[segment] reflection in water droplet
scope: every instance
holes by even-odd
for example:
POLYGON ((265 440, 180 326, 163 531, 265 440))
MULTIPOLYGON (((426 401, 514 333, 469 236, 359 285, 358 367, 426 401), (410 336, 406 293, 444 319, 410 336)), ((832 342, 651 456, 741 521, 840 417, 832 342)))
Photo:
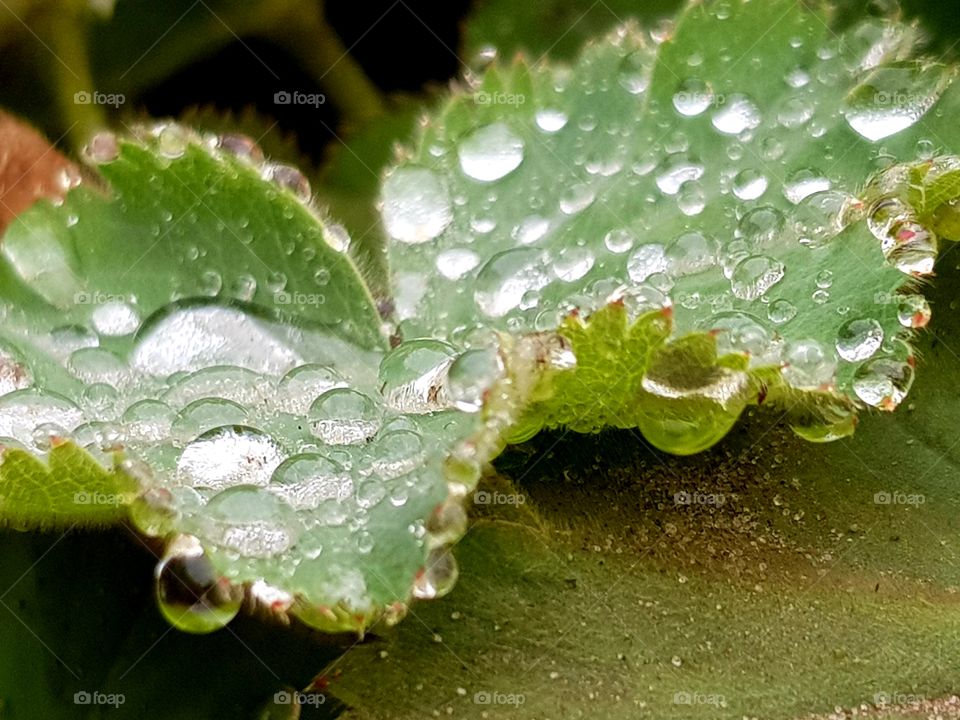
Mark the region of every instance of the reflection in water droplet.
POLYGON ((185 447, 177 462, 176 481, 182 485, 213 490, 221 490, 238 485, 267 485, 272 473, 284 458, 285 453, 278 443, 266 434, 251 428, 239 426, 229 426, 214 429, 202 435, 185 447))
POLYGON ((489 260, 478 274, 475 285, 474 298, 479 308, 487 317, 496 318, 502 317, 520 305, 525 294, 531 291, 539 291, 548 284, 549 280, 542 263, 540 251, 533 248, 519 248, 499 253, 489 260))
POLYGON ((498 352, 491 347, 466 351, 450 367, 448 375, 448 392, 451 399, 458 409, 465 412, 478 412, 482 407, 485 394, 502 375, 503 365, 498 352))
POLYGON ((326 392, 315 400, 309 411, 312 433, 326 443, 332 445, 351 445, 365 442, 378 431, 382 423, 381 410, 370 397, 358 391, 348 388, 336 388, 326 392))
POLYGON ((784 277, 784 267, 782 263, 768 256, 755 255, 745 258, 735 268, 731 277, 731 290, 736 297, 745 300, 753 300, 762 296, 784 277))
POLYGON ((908 363, 892 358, 877 358, 860 366, 854 375, 853 388, 857 396, 866 404, 883 410, 893 411, 906 396, 913 381, 913 369, 908 363))

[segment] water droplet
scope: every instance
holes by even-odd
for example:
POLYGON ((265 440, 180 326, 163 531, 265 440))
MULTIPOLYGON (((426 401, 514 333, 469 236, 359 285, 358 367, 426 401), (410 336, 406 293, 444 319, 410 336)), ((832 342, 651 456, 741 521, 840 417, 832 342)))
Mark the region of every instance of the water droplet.
POLYGON ((679 191, 681 186, 686 182, 700 179, 704 173, 704 166, 694 159, 684 153, 675 153, 666 157, 656 168, 655 182, 660 191, 668 195, 676 195, 679 191))
POLYGON ((353 496, 354 488, 352 478, 339 463, 318 453, 305 453, 288 458, 276 468, 267 489, 281 497, 294 509, 313 509, 328 501, 343 503, 353 496))
POLYGON ((778 123, 783 127, 790 130, 799 128, 806 124, 813 117, 814 111, 814 106, 808 98, 800 97, 793 97, 788 99, 782 104, 778 113, 778 123))
POLYGON ((832 384, 836 367, 836 362, 825 350, 821 344, 814 340, 801 340, 790 345, 785 356, 785 364, 782 370, 783 377, 789 384, 798 389, 807 390, 815 390, 822 389, 832 384))
POLYGON ((679 210, 686 216, 695 216, 700 214, 704 210, 706 203, 706 199, 702 186, 696 181, 686 181, 680 187, 677 196, 677 205, 679 210))
POLYGON ((202 517, 194 519, 201 537, 227 551, 235 553, 247 558, 271 558, 289 549, 298 537, 301 527, 293 509, 276 494, 261 487, 242 485, 226 489, 216 495, 207 503, 202 517))
POLYGON ((190 487, 221 490, 238 485, 267 485, 273 471, 285 457, 285 453, 277 442, 267 435, 255 429, 239 426, 230 426, 210 430, 186 446, 177 461, 176 478, 179 483, 190 487))
POLYGON ((560 210, 567 215, 575 215, 590 206, 593 202, 595 198, 595 190, 589 185, 585 183, 578 183, 567 189, 562 195, 559 202, 560 210))
POLYGON ((309 411, 312 433, 326 443, 332 445, 351 445, 365 442, 378 431, 382 423, 381 410, 371 398, 359 391, 348 388, 336 388, 326 392, 315 400, 309 411))
POLYGON ((787 84, 792 88, 797 89, 807 86, 811 79, 810 74, 804 69, 799 67, 795 67, 787 73, 784 79, 787 84))
POLYGON ((310 201, 312 194, 311 186, 305 175, 296 167, 289 165, 277 163, 269 163, 264 166, 261 172, 263 178, 274 183, 279 187, 292 192, 299 201, 305 203, 310 201))
POLYGON ((487 317, 496 318, 502 317, 520 305, 526 293, 540 290, 548 284, 549 278, 544 269, 540 251, 533 248, 518 248, 499 253, 489 260, 478 274, 475 285, 474 298, 479 308, 487 317))
POLYGON ((242 426, 247 422, 247 412, 244 407, 234 402, 220 398, 203 398, 190 403, 177 414, 172 425, 171 430, 174 437, 183 442, 187 442, 210 430, 228 425, 242 426))
POLYGON ((785 270, 782 263, 768 256, 755 255, 746 258, 736 265, 731 278, 731 290, 736 297, 745 300, 754 300, 762 296, 783 278, 785 270))
POLYGON ((635 240, 634 236, 628 229, 616 229, 608 232, 604 238, 604 245, 611 253, 621 254, 627 252, 633 247, 635 240))
POLYGON ((18 351, 4 345, 0 343, 0 396, 29 387, 34 380, 31 372, 18 351))
POLYGON ((848 320, 839 328, 836 343, 836 349, 841 358, 849 362, 856 362, 865 360, 874 355, 881 345, 884 337, 883 328, 877 320, 870 318, 848 320))
POLYGON ((915 329, 925 327, 928 323, 931 317, 931 312, 929 304, 922 295, 904 295, 898 297, 898 321, 902 326, 915 329))
POLYGON ((827 190, 813 193, 802 199, 792 211, 791 218, 798 240, 802 244, 812 248, 821 247, 840 234, 847 224, 848 216, 848 209, 856 200, 847 194, 837 191, 827 190))
POLYGON ((628 54, 621 60, 618 71, 618 83, 631 94, 636 95, 643 93, 649 85, 653 67, 654 58, 648 50, 638 50, 628 54))
POLYGON ((783 232, 785 221, 783 214, 776 208, 764 205, 751 210, 744 215, 738 224, 739 235, 755 249, 759 250, 773 245, 783 232))
POLYGON ((289 371, 280 381, 277 404, 283 411, 299 415, 305 415, 314 401, 324 393, 332 389, 347 387, 347 383, 341 374, 331 367, 320 364, 305 364, 297 367, 289 371))
POLYGON ((884 410, 892 411, 904 400, 912 384, 914 373, 910 365, 897 359, 884 357, 872 360, 860 366, 854 375, 853 388, 858 398, 868 405, 884 410))
POLYGON ((779 299, 770 303, 767 310, 768 319, 778 325, 788 322, 796 316, 797 312, 797 308, 787 300, 783 299, 779 299))
POLYGON ((760 171, 753 169, 746 169, 741 171, 734 177, 733 186, 733 192, 736 197, 741 200, 754 200, 760 197, 765 193, 768 186, 768 179, 760 171))
POLYGON ((190 633, 206 633, 215 631, 227 625, 240 611, 244 591, 217 574, 196 538, 191 536, 180 536, 171 543, 163 560, 155 568, 155 590, 161 614, 176 628, 190 633))
POLYGON ((67 363, 68 368, 72 374, 80 380, 88 384, 99 383, 105 383, 115 386, 124 386, 132 379, 130 369, 119 356, 103 348, 92 347, 82 348, 72 353, 67 363))
POLYGON ((452 209, 448 193, 435 173, 425 168, 405 167, 393 172, 383 183, 382 216, 385 228, 390 237, 405 243, 416 244, 430 241, 446 229, 453 219, 452 209))
POLYGON ((445 250, 438 255, 436 261, 436 268, 442 276, 450 280, 458 280, 465 276, 479 264, 481 257, 475 252, 466 248, 454 248, 445 250))
POLYGON ((455 406, 460 410, 466 412, 478 412, 482 407, 486 393, 503 374, 503 365, 498 352, 492 348, 483 348, 467 351, 455 360, 448 371, 448 393, 455 406))
POLYGON ((118 139, 114 133, 107 131, 102 131, 93 136, 84 149, 84 154, 95 164, 100 164, 112 162, 119 157, 120 149, 118 139))
POLYGON ((501 179, 520 166, 524 155, 524 142, 506 123, 496 122, 476 130, 461 142, 458 148, 459 163, 464 174, 475 180, 483 182, 491 182, 501 179))
POLYGON ((434 599, 444 596, 452 590, 458 577, 458 569, 455 558, 446 548, 434 548, 427 557, 424 568, 416 577, 413 590, 414 597, 420 599, 434 599))
POLYGON ((553 274, 562 282, 573 282, 580 279, 586 275, 594 265, 594 255, 586 248, 573 246, 561 249, 557 255, 552 265, 553 274))
POLYGON ((456 350, 449 344, 441 341, 424 339, 407 341, 399 345, 384 356, 379 366, 379 378, 381 385, 381 392, 387 404, 394 409, 406 413, 420 413, 436 411, 448 406, 445 388, 447 371, 456 354, 456 350))
POLYGON ((551 223, 547 219, 537 215, 533 215, 526 218, 513 230, 513 237, 522 244, 527 245, 534 243, 545 235, 549 229, 551 223))
POLYGON ((823 176, 819 171, 812 168, 802 168, 791 173, 786 179, 783 186, 783 194, 791 203, 796 204, 813 193, 829 190, 831 186, 831 181, 823 176))
POLYGON ((683 116, 690 117, 702 114, 713 103, 714 95, 710 85, 701 80, 694 78, 688 78, 681 83, 672 100, 675 109, 683 116))
POLYGON ((636 282, 643 282, 653 274, 667 271, 668 264, 664 246, 659 244, 645 244, 636 249, 627 260, 627 271, 630 279, 636 282))
POLYGON ((914 125, 933 105, 951 78, 941 65, 916 62, 898 62, 876 68, 846 98, 843 113, 846 120, 852 129, 865 138, 873 142, 892 136, 914 125))
POLYGON ((759 126, 761 121, 761 114, 755 103, 747 96, 740 94, 731 94, 726 97, 724 103, 713 114, 711 120, 713 127, 723 134, 738 135, 759 126))
POLYGON ((543 131, 549 133, 555 133, 565 127, 568 121, 568 116, 560 110, 548 108, 544 108, 537 111, 535 115, 535 120, 538 127, 543 131))
POLYGON ((705 271, 716 265, 719 247, 715 239, 696 230, 679 235, 666 249, 667 269, 671 275, 680 276, 695 274, 705 271))
POLYGON ((140 323, 140 318, 136 309, 129 304, 121 301, 112 300, 96 306, 91 316, 91 322, 95 330, 102 336, 123 336, 131 334, 136 331, 140 323))

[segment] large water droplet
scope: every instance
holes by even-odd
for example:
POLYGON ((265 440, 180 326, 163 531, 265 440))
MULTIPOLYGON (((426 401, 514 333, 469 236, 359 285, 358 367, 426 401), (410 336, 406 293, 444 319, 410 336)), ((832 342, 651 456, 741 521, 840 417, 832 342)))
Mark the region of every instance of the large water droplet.
POLYGON ((503 372, 503 365, 498 352, 491 347, 466 351, 451 365, 448 374, 448 392, 451 399, 458 409, 465 412, 478 412, 482 407, 486 393, 501 376, 503 372))
POLYGON ((836 362, 820 343, 811 339, 791 343, 785 356, 785 364, 782 370, 783 377, 793 387, 804 390, 815 390, 822 389, 832 384, 836 367, 836 362))
POLYGON ((477 266, 481 259, 478 253, 466 248, 454 248, 445 250, 438 255, 436 261, 437 271, 444 277, 450 280, 458 280, 463 277, 477 266))
POLYGON ((381 392, 387 404, 396 410, 407 413, 417 413, 430 412, 442 409, 448 405, 445 388, 447 371, 456 354, 454 347, 442 341, 425 339, 404 342, 384 356, 379 366, 379 377, 381 384, 381 392))
POLYGON ((390 237, 405 243, 414 244, 427 242, 438 236, 451 223, 453 216, 449 195, 437 175, 427 168, 404 167, 393 172, 383 183, 382 216, 385 228, 390 237))
POLYGON ((196 538, 191 536, 180 536, 168 546, 166 557, 157 565, 155 572, 155 589, 159 607, 164 617, 176 628, 190 633, 208 633, 226 626, 240 610, 244 591, 217 574, 196 538))
POLYGON ((666 249, 667 270, 671 275, 680 276, 695 274, 705 271, 716 265, 719 248, 717 240, 696 230, 679 235, 666 249))
POLYGON ((701 178, 704 173, 704 166, 698 161, 684 153, 675 153, 666 157, 658 166, 656 170, 655 181, 659 190, 668 195, 676 195, 684 183, 701 178))
POLYGON ((910 364, 893 358, 877 358, 860 366, 854 375, 853 386, 854 391, 861 400, 870 406, 890 411, 896 408, 906 396, 912 384, 914 373, 910 364))
POLYGON ((711 86, 698 78, 688 78, 682 82, 672 99, 674 107, 681 115, 689 117, 700 115, 712 104, 714 96, 711 86))
POLYGON ((762 196, 765 192, 768 186, 768 178, 756 169, 746 169, 741 171, 734 177, 732 189, 735 196, 742 201, 754 200, 762 196))
POLYGON ((520 166, 524 155, 524 142, 506 123, 496 122, 475 131, 462 141, 457 149, 461 170, 470 178, 483 182, 492 182, 504 177, 520 166))
POLYGON ((540 251, 533 248, 518 248, 499 253, 486 263, 477 276, 475 285, 474 298, 480 310, 487 316, 493 318, 503 317, 512 310, 520 306, 525 295, 532 291, 539 291, 548 284, 549 278, 542 263, 540 251))
POLYGON ((836 343, 836 349, 841 358, 850 362, 855 362, 865 360, 875 354, 882 344, 884 335, 883 328, 877 320, 870 318, 848 320, 839 328, 836 343))
POLYGON ((784 196, 792 203, 796 204, 814 193, 829 190, 832 182, 817 170, 812 168, 802 168, 789 174, 783 185, 784 196))
POLYGON ((267 489, 281 497, 294 509, 313 509, 325 502, 332 501, 341 503, 352 497, 354 489, 352 477, 340 464, 329 458, 317 453, 306 453, 293 456, 281 463, 274 472, 267 489))
POLYGON ((668 265, 664 246, 659 244, 645 244, 636 249, 627 260, 627 271, 630 279, 637 283, 642 282, 652 275, 663 272, 667 269, 668 265))
POLYGON ((413 590, 414 597, 421 599, 435 599, 443 596, 450 592, 455 585, 458 575, 458 569, 455 558, 446 548, 435 548, 428 556, 424 568, 416 577, 413 590))
POLYGON ((850 127, 863 137, 873 142, 892 136, 913 125, 931 108, 950 79, 949 73, 945 73, 942 65, 915 62, 900 62, 876 68, 846 98, 843 114, 850 127))
POLYGON ((266 434, 251 428, 239 426, 230 426, 213 429, 199 437, 184 448, 177 463, 176 478, 180 484, 212 490, 221 490, 238 485, 266 485, 275 469, 285 457, 285 453, 278 443, 266 434))
POLYGON ((203 516, 194 519, 202 538, 228 551, 249 558, 269 558, 290 549, 302 529, 293 509, 279 496, 261 487, 242 485, 221 491, 206 504, 203 516))
POLYGON ((382 416, 380 408, 370 397, 356 390, 348 388, 337 388, 328 391, 316 399, 310 408, 309 415, 312 433, 326 443, 332 445, 351 445, 365 442, 378 431, 382 423, 382 416))
POLYGON ((760 125, 761 115, 757 105, 748 97, 741 94, 731 94, 726 97, 724 102, 713 115, 711 119, 714 128, 723 134, 738 135, 746 131, 754 129, 760 125))
POLYGON ((743 259, 734 269, 731 279, 731 290, 736 297, 745 300, 754 300, 762 296, 772 287, 782 279, 785 271, 782 263, 768 256, 755 255, 743 259))
POLYGON ((548 108, 544 108, 537 111, 535 115, 535 120, 538 127, 543 131, 549 133, 553 133, 557 132, 566 126, 568 119, 567 115, 560 110, 548 108))

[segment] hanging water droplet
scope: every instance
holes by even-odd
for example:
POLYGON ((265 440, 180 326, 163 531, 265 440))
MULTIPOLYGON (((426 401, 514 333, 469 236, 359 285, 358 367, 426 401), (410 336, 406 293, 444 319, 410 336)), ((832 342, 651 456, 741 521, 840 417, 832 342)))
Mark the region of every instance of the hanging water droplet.
POLYGON ((914 372, 910 364, 893 358, 884 358, 872 360, 860 366, 854 375, 853 388, 858 398, 868 405, 884 410, 892 411, 904 400, 912 384, 914 372))
POLYGON ((169 545, 163 560, 155 568, 155 590, 160 610, 164 617, 175 627, 186 632, 197 633, 213 632, 227 625, 239 612, 243 597, 243 590, 217 574, 196 538, 191 536, 181 535, 169 545))
POLYGON ((547 108, 542 108, 537 111, 535 115, 535 120, 538 127, 543 131, 549 133, 553 133, 557 132, 565 127, 568 121, 568 116, 563 112, 557 109, 547 108))
POLYGON ((731 290, 736 297, 745 300, 754 300, 762 296, 783 278, 785 270, 782 263, 768 256, 755 255, 746 258, 736 265, 731 278, 731 290))
POLYGON ((413 244, 428 242, 438 236, 451 223, 453 216, 449 195, 437 175, 426 168, 404 167, 394 171, 383 183, 382 216, 385 228, 390 237, 402 242, 413 244))
POLYGON ((839 328, 836 343, 836 349, 841 358, 849 362, 856 362, 865 360, 874 355, 881 345, 884 337, 883 328, 877 320, 870 318, 848 320, 839 328))
POLYGON ((832 385, 837 363, 826 351, 821 344, 814 340, 801 340, 790 345, 785 356, 785 364, 782 370, 782 376, 789 384, 798 389, 805 390, 817 390, 832 385))
POLYGON ((458 148, 459 163, 464 174, 475 180, 483 182, 491 182, 501 179, 518 168, 523 160, 524 154, 524 142, 505 122, 495 122, 473 132, 461 142, 458 148))
POLYGON ((743 94, 732 94, 725 97, 725 102, 714 113, 711 118, 712 126, 723 134, 738 135, 759 126, 761 122, 761 114, 753 100, 743 94))
POLYGON ((929 304, 922 295, 903 295, 897 296, 898 304, 898 321, 902 326, 915 329, 925 327, 928 323, 931 317, 931 312, 929 304))
POLYGON ((503 317, 512 310, 520 306, 525 294, 531 291, 539 291, 549 283, 549 278, 544 269, 540 251, 533 248, 518 248, 499 253, 487 262, 478 274, 475 285, 474 298, 479 308, 487 317, 496 318, 503 317))
POLYGON ((380 409, 372 399, 361 392, 348 388, 336 388, 326 392, 315 400, 309 411, 312 433, 326 443, 332 445, 351 445, 365 442, 378 431, 382 423, 382 417, 380 409))
POLYGON ((413 590, 414 597, 420 599, 434 599, 444 596, 452 590, 458 577, 458 569, 455 558, 446 548, 435 548, 428 556, 423 569, 416 577, 413 590))

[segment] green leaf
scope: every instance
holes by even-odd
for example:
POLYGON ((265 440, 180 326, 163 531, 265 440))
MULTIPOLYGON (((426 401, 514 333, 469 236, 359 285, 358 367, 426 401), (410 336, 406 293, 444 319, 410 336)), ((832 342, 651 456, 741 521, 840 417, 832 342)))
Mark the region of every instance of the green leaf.
POLYGON ((193 632, 210 632, 234 618, 245 596, 250 606, 287 621, 294 616, 325 631, 362 630, 381 616, 396 622, 414 597, 436 597, 450 589, 458 570, 444 547, 464 532, 462 496, 475 483, 482 465, 500 452, 505 427, 515 420, 532 359, 505 340, 504 353, 460 354, 441 341, 410 341, 385 352, 377 309, 346 252, 347 233, 322 221, 302 176, 293 168, 264 161, 250 141, 234 135, 201 137, 176 125, 160 125, 123 141, 107 134, 93 139, 89 150, 108 186, 85 182, 58 205, 40 205, 20 216, 3 239, 4 394, 0 401, 0 432, 9 447, 0 471, 3 519, 25 526, 118 521, 127 509, 140 532, 162 539, 166 552, 155 574, 161 611, 174 625, 193 632))
MULTIPOLYGON (((915 697, 923 709, 957 691, 954 669, 960 657, 956 602, 958 543, 956 404, 945 390, 960 372, 955 346, 960 327, 956 313, 942 313, 935 333, 923 334, 918 349, 925 371, 918 376, 910 409, 888 417, 866 416, 854 437, 814 448, 789 434, 774 412, 753 409, 740 427, 710 451, 689 459, 661 454, 624 431, 577 439, 550 434, 501 458, 499 477, 476 494, 478 520, 455 550, 464 570, 457 587, 443 602, 415 607, 417 617, 381 640, 354 649, 331 667, 338 678, 330 689, 352 707, 346 718, 419 718, 433 711, 467 719, 489 717, 729 718, 760 717, 782 720, 868 706, 887 704, 892 717, 908 717, 915 697)), ((934 306, 949 305, 960 277, 953 263, 944 263, 931 294, 934 306)))
MULTIPOLYGON (((638 426, 655 446, 677 453, 697 452, 718 440, 748 403, 775 402, 795 413, 798 432, 811 439, 829 440, 852 432, 856 407, 896 408, 912 382, 911 331, 930 315, 921 297, 912 295, 918 277, 931 273, 938 242, 926 207, 887 202, 903 193, 887 175, 861 194, 864 181, 899 158, 955 150, 942 139, 954 137, 945 121, 960 98, 952 67, 911 59, 919 35, 914 27, 872 18, 835 36, 823 11, 785 2, 690 4, 671 34, 656 41, 629 24, 588 45, 572 68, 518 62, 494 67, 430 118, 409 158, 384 181, 383 206, 401 330, 407 338, 443 333, 454 343, 478 344, 490 329, 515 333, 559 330, 573 345, 578 364, 609 372, 569 371, 573 379, 546 381, 540 392, 553 398, 524 421, 524 435, 540 424, 585 429, 638 426), (665 308, 671 312, 670 345, 631 324, 665 308), (621 304, 618 336, 588 331, 594 314, 610 302, 621 304), (698 348, 699 360, 684 364, 676 339, 698 348), (685 339, 705 332, 712 340, 685 339)), ((952 190, 927 182, 941 206, 952 190)))

